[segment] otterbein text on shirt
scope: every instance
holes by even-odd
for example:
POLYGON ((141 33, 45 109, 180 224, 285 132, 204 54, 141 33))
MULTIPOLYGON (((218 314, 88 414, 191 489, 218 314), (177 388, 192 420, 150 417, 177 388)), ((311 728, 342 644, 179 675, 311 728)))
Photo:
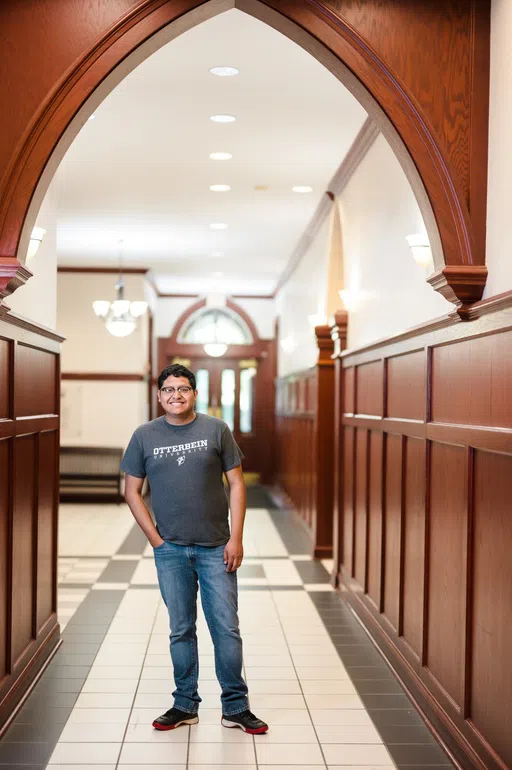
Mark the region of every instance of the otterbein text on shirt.
POLYGON ((177 445, 160 447, 155 447, 153 450, 153 454, 155 458, 159 458, 170 455, 173 456, 187 452, 193 452, 200 451, 208 447, 208 440, 206 439, 177 445))

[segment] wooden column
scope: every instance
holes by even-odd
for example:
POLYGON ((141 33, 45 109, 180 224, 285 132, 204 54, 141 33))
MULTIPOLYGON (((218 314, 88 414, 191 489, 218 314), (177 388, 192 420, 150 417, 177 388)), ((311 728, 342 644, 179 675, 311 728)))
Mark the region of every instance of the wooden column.
POLYGON ((334 474, 333 483, 333 558, 334 562, 332 576, 333 585, 338 585, 338 578, 340 563, 342 529, 341 525, 342 501, 342 427, 343 405, 343 372, 340 354, 347 348, 348 318, 347 310, 339 310, 335 313, 330 330, 331 337, 333 344, 334 372, 334 418, 333 441, 334 474))
POLYGON ((312 522, 313 554, 316 558, 328 558, 332 557, 333 541, 333 449, 334 429, 333 412, 334 390, 334 362, 332 356, 334 347, 330 328, 327 324, 314 328, 318 346, 318 357, 316 370, 314 449, 316 460, 314 517, 312 522))

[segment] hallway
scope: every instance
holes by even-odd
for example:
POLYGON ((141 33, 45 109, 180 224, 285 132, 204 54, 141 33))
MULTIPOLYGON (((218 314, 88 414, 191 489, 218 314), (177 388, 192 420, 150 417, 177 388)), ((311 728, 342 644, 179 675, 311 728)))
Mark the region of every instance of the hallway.
POLYGON ((263 488, 249 488, 249 504, 244 541, 246 556, 239 575, 241 629, 244 640, 245 672, 251 694, 251 708, 270 723, 270 733, 256 738, 220 727, 219 690, 213 666, 213 651, 202 613, 199 619, 201 724, 162 734, 151 728, 152 718, 169 708, 172 688, 166 612, 160 599, 151 551, 124 505, 61 505, 59 576, 59 614, 63 628, 63 645, 0 744, 0 767, 42 769, 47 766, 70 770, 113 770, 117 768, 219 769, 336 768, 447 768, 452 767, 362 628, 329 583, 330 561, 315 562, 307 555, 311 544, 294 512, 276 509, 263 488))

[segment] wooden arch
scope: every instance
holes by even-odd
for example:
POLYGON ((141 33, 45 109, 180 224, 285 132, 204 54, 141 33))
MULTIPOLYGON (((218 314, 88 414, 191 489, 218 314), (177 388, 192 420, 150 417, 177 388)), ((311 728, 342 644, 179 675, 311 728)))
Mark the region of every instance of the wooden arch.
MULTIPOLYGON (((178 339, 181 331, 191 317, 198 311, 207 307, 206 299, 200 299, 185 310, 177 320, 174 325, 169 338, 169 344, 178 345, 178 339)), ((252 336, 253 343, 259 342, 259 333, 252 319, 241 307, 231 300, 227 298, 226 306, 240 317, 247 327, 252 336)))
POLYGON ((97 2, 94 15, 85 0, 42 1, 35 15, 14 0, 9 0, 1 6, 3 34, 10 44, 1 53, 3 77, 0 94, 3 105, 8 105, 9 125, 0 138, 0 167, 5 169, 0 185, 0 301, 30 277, 23 264, 34 219, 57 165, 88 116, 127 73, 165 43, 195 25, 234 6, 275 27, 310 52, 334 73, 363 105, 378 124, 398 156, 418 199, 432 246, 436 272, 429 280, 433 287, 458 306, 481 299, 486 277, 484 249, 485 240, 490 3, 435 0, 420 6, 413 0, 397 3, 393 0, 246 0, 122 0, 97 2), (48 45, 40 30, 52 29, 52 45, 48 45))

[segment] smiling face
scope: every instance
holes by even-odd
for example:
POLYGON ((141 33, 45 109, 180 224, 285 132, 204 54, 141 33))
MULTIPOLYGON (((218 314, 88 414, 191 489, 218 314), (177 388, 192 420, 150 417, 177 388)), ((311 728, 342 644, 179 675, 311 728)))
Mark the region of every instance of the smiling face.
POLYGON ((197 391, 193 390, 188 379, 184 377, 169 376, 163 383, 161 388, 158 392, 158 399, 169 421, 186 422, 193 419, 194 415, 194 408, 197 395, 197 391))

